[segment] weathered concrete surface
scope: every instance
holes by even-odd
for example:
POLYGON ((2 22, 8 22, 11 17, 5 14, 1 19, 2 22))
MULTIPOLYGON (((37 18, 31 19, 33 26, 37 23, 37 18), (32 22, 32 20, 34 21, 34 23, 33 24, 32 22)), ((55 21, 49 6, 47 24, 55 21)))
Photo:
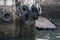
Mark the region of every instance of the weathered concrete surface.
POLYGON ((18 16, 16 16, 15 23, 16 29, 15 27, 16 32, 15 33, 16 38, 17 37, 21 36, 19 37, 31 36, 35 35, 36 31, 35 32, 36 28, 35 25, 35 21, 31 21, 27 24, 30 24, 28 26, 23 24, 21 26, 20 17, 18 16))
POLYGON ((41 5, 42 11, 42 15, 52 17, 60 17, 60 5, 58 4, 54 4, 56 5, 50 4, 52 5, 41 5))
POLYGON ((0 5, 0 37, 3 38, 12 37, 16 37, 16 33, 15 35, 16 30, 15 19, 15 14, 16 10, 15 6, 10 6, 0 5), (6 10, 5 9, 8 11, 12 12, 13 16, 11 20, 9 21, 11 22, 5 22, 2 18, 2 13, 3 15, 2 10, 6 10))
POLYGON ((10 21, 8 22, 3 20, 2 16, 3 12, 1 11, 4 9, 0 9, 0 37, 3 37, 1 38, 6 37, 15 37, 15 23, 14 14, 12 17, 10 21))
POLYGON ((20 36, 20 19, 17 15, 15 21, 15 36, 18 37, 20 36))
POLYGON ((21 25, 20 26, 20 36, 24 36, 22 37, 26 36, 30 36, 35 35, 36 29, 35 25, 35 21, 30 21, 31 24, 27 25, 29 26, 21 25))
POLYGON ((42 11, 42 15, 52 17, 50 16, 55 17, 60 17, 60 0, 36 0, 36 2, 38 2, 41 6, 42 11))
POLYGON ((2 37, 11 37, 15 37, 15 23, 11 23, 7 22, 9 23, 4 22, 2 23, 0 23, 0 35, 2 35, 2 37), (3 35, 4 35, 5 36, 3 36, 3 35))

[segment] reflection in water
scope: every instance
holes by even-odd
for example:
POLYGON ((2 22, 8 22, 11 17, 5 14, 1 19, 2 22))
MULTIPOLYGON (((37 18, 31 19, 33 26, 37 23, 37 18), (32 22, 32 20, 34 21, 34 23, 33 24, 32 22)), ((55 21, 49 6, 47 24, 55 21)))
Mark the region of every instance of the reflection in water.
POLYGON ((47 39, 37 39, 40 40, 49 40, 47 39))
MULTIPOLYGON (((40 39, 44 39, 53 40, 60 40, 60 27, 57 28, 59 29, 52 31, 39 31, 38 36, 39 34, 38 38, 40 39)), ((52 18, 54 21, 55 22, 59 24, 60 26, 60 19, 58 18, 52 18)))
POLYGON ((35 40, 35 37, 37 36, 31 36, 29 37, 24 37, 12 38, 8 38, 0 39, 1 40, 35 40))
MULTIPOLYGON (((37 31, 36 36, 26 37, 20 37, 16 38, 4 39, 5 40, 60 40, 59 36, 60 38, 60 26, 57 30, 51 31, 37 31)), ((54 19, 55 23, 56 22, 60 24, 60 20, 60 19, 54 19), (58 22, 58 21, 59 21, 59 22, 58 22)))

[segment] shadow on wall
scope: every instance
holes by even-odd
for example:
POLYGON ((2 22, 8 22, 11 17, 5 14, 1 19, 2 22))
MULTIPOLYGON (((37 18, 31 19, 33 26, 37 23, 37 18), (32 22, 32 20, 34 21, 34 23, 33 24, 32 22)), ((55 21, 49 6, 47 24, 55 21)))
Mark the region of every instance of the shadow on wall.
POLYGON ((42 15, 47 16, 58 17, 60 17, 60 5, 56 4, 54 5, 42 5, 42 15))

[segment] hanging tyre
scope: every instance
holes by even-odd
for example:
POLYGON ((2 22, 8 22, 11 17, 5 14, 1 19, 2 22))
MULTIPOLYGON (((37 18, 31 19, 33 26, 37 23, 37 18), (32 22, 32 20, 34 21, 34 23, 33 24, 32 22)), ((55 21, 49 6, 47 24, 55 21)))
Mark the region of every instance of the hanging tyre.
POLYGON ((7 11, 2 14, 2 19, 5 21, 10 21, 11 20, 13 15, 12 14, 11 12, 7 12, 7 11))
POLYGON ((21 14, 24 14, 22 13, 29 10, 27 6, 26 5, 22 5, 17 9, 19 9, 21 13, 19 13, 19 16, 21 16, 21 14))
POLYGON ((33 16, 33 19, 36 20, 38 19, 38 13, 39 15, 38 11, 37 7, 36 7, 33 5, 31 5, 30 8, 29 8, 33 16))
POLYGON ((42 10, 41 5, 37 3, 36 6, 38 10, 39 15, 38 15, 39 17, 42 13, 42 10))
POLYGON ((28 24, 28 23, 30 20, 30 13, 26 11, 25 13, 24 11, 21 17, 21 22, 23 22, 23 24, 28 24))

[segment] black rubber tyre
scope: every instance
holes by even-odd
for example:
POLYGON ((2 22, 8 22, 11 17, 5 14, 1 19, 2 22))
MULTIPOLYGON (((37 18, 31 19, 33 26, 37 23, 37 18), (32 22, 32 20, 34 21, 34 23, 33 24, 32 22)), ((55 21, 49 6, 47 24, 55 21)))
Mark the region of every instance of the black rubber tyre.
POLYGON ((11 12, 5 11, 2 15, 2 19, 5 21, 10 21, 11 20, 13 16, 11 12))
POLYGON ((21 16, 21 22, 25 23, 30 20, 31 17, 29 12, 27 10, 25 13, 24 11, 22 15, 21 16))
POLYGON ((29 9, 31 12, 33 16, 33 19, 36 20, 38 19, 38 15, 39 15, 37 7, 36 8, 33 4, 29 9))
POLYGON ((29 11, 28 6, 24 5, 22 5, 18 7, 19 12, 19 16, 21 16, 22 13, 26 11, 29 11))

